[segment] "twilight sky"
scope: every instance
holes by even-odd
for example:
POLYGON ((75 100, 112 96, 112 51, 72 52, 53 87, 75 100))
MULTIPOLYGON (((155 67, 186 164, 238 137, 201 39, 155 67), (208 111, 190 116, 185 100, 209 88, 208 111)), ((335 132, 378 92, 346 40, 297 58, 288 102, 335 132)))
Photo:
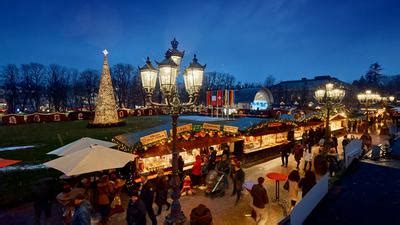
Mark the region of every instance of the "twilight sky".
POLYGON ((102 51, 105 47, 109 52, 109 64, 122 63, 129 63, 135 66, 143 64, 146 56, 161 61, 174 36, 180 42, 179 49, 187 51, 182 65, 186 66, 195 52, 198 56, 200 63, 207 63, 207 70, 231 73, 241 81, 263 81, 268 74, 274 75, 278 81, 328 74, 335 76, 346 81, 352 81, 365 73, 371 63, 378 62, 383 66, 385 75, 400 74, 400 1, 392 0, 360 0, 356 1, 324 0, 262 0, 236 1, 208 0, 190 1, 186 0, 162 1, 117 1, 67 0, 63 1, 43 0, 2 0, 0 6, 0 64, 37 62, 45 64, 56 63, 81 70, 88 68, 101 69, 102 59, 102 51))

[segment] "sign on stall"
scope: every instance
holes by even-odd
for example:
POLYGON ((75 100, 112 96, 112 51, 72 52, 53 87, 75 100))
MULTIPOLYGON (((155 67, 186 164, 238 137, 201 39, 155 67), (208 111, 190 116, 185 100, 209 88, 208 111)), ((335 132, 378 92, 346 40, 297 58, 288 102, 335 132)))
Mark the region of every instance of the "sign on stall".
POLYGON ((140 142, 144 145, 146 145, 162 140, 167 138, 167 132, 166 130, 162 130, 164 131, 157 132, 140 138, 140 142))
POLYGON ((280 122, 270 122, 269 124, 268 122, 268 127, 278 127, 284 125, 280 122))
POLYGON ((203 129, 212 130, 220 131, 218 130, 220 130, 220 126, 221 125, 217 124, 203 123, 203 129))
MULTIPOLYGON (((178 126, 177 127, 177 134, 185 132, 191 132, 192 130, 192 124, 184 124, 186 125, 178 126)), ((170 129, 170 133, 172 136, 172 129, 170 129)))
POLYGON ((225 132, 236 133, 238 132, 238 127, 234 126, 232 126, 224 125, 223 131, 225 132))

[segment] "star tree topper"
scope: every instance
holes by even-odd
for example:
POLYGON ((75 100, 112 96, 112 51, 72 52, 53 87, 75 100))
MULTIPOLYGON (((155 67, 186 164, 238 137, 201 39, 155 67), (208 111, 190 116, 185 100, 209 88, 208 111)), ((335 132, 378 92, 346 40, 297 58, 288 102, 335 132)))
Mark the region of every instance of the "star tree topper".
POLYGON ((104 56, 106 56, 110 53, 105 49, 101 52, 103 52, 104 56))

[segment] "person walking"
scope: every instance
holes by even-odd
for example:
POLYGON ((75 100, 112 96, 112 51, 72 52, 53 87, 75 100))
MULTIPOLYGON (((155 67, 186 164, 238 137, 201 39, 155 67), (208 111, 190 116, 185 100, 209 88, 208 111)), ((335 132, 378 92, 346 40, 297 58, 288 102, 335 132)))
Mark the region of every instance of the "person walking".
POLYGON ((342 141, 343 155, 344 159, 345 157, 345 147, 350 143, 350 139, 349 139, 347 134, 345 135, 344 136, 344 137, 342 141))
POLYGON ((200 155, 196 155, 194 164, 193 164, 191 172, 191 177, 193 188, 195 188, 199 186, 201 182, 202 168, 202 160, 200 155))
POLYGON ((253 186, 250 192, 253 199, 252 203, 251 205, 254 210, 256 213, 256 221, 258 225, 261 225, 266 224, 268 217, 268 211, 266 206, 269 202, 267 192, 263 185, 265 179, 263 177, 259 177, 258 179, 258 183, 254 185, 253 186))
POLYGON ((299 188, 301 188, 302 192, 302 198, 309 192, 316 183, 316 178, 315 173, 310 170, 308 170, 307 172, 306 170, 305 176, 302 178, 301 179, 299 183, 299 188))
POLYGON ((298 195, 300 176, 298 170, 292 170, 288 177, 288 185, 289 197, 291 205, 290 207, 290 211, 293 209, 296 204, 298 200, 298 195))
POLYGON ((139 195, 137 191, 133 191, 133 192, 129 194, 130 198, 128 204, 126 215, 126 217, 127 225, 146 225, 146 213, 147 213, 145 204, 144 203, 139 197, 139 195))
POLYGON ((332 140, 332 144, 336 152, 337 155, 338 153, 338 138, 335 136, 337 135, 333 135, 332 140))
POLYGON ((156 183, 155 198, 155 202, 158 207, 158 210, 157 215, 160 215, 162 210, 162 206, 166 204, 167 208, 166 210, 169 210, 170 206, 170 204, 167 200, 168 196, 169 183, 168 185, 168 177, 164 175, 164 171, 162 170, 161 169, 158 173, 156 183))
POLYGON ((72 225, 90 225, 91 223, 91 212, 92 208, 88 200, 85 200, 84 196, 83 194, 79 194, 75 197, 74 201, 75 209, 74 214, 72 218, 72 225))
POLYGON ((147 176, 142 175, 141 178, 141 185, 140 198, 144 203, 147 213, 152 222, 152 225, 157 225, 157 220, 153 209, 154 195, 154 187, 148 181, 148 180, 147 176))
POLYGON ((303 146, 301 144, 297 144, 297 146, 296 144, 293 150, 293 153, 295 160, 297 163, 297 164, 296 168, 299 169, 300 161, 303 156, 303 146))
POLYGON ((241 169, 240 162, 238 161, 232 166, 234 166, 233 170, 233 191, 231 196, 235 195, 236 193, 236 198, 235 205, 237 205, 239 200, 240 200, 241 193, 243 189, 243 186, 245 178, 245 174, 243 170, 241 169))
POLYGON ((229 186, 228 181, 228 177, 230 173, 231 165, 230 167, 230 162, 227 157, 227 155, 222 155, 222 157, 221 161, 217 164, 216 169, 216 170, 219 174, 223 174, 224 175, 223 179, 224 185, 224 189, 227 189, 229 186))
POLYGON ((281 155, 282 165, 280 166, 286 166, 287 168, 288 164, 288 160, 290 152, 290 146, 288 145, 286 146, 281 147, 281 155))
POLYGON ((217 151, 213 149, 215 148, 211 147, 210 148, 210 153, 211 151, 208 161, 208 169, 207 169, 208 171, 213 170, 215 169, 216 163, 216 159, 217 151))
POLYGON ((307 170, 311 170, 312 168, 312 164, 313 154, 311 150, 311 148, 306 148, 304 151, 304 166, 303 170, 305 171, 307 167, 307 165, 309 165, 309 169, 307 170))
POLYGON ((183 170, 185 162, 184 161, 181 155, 179 155, 178 160, 178 171, 181 182, 182 181, 184 176, 184 170, 183 170))

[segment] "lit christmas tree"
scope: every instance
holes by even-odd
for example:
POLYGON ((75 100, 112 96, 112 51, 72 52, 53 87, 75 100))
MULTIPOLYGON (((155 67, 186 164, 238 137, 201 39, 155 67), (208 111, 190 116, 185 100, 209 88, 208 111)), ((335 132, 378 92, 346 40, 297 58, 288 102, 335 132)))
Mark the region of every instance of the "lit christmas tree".
POLYGON ((104 59, 101 77, 98 95, 96 100, 95 115, 94 120, 88 125, 91 127, 98 127, 119 126, 124 125, 124 123, 119 120, 117 112, 116 103, 114 95, 114 91, 111 78, 107 57, 108 52, 104 49, 104 59))

